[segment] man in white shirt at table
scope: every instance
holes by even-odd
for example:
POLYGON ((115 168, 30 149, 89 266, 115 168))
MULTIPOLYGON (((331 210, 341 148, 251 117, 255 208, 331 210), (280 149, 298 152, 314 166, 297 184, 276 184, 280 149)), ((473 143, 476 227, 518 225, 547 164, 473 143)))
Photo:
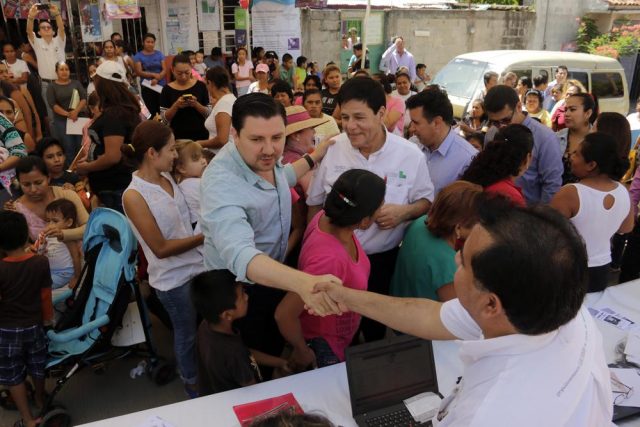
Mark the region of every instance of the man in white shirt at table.
POLYGON ((580 237, 570 223, 549 207, 518 209, 502 206, 488 206, 481 210, 479 223, 473 229, 463 248, 457 256, 458 267, 453 284, 459 298, 442 303, 427 299, 393 298, 331 285, 316 286, 316 291, 324 291, 345 310, 351 310, 373 318, 396 330, 426 339, 437 340, 460 340, 460 355, 464 368, 462 379, 441 405, 435 426, 496 427, 560 426, 577 427, 611 425, 613 407, 611 386, 600 334, 587 310, 581 307, 586 292, 587 272, 586 251, 580 237))

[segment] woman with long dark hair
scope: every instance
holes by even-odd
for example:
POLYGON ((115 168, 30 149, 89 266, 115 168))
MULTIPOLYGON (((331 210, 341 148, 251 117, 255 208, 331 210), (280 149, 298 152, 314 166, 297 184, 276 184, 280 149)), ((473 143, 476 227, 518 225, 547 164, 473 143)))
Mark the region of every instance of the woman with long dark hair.
POLYGON ((136 128, 129 144, 121 146, 122 153, 137 163, 138 167, 123 195, 124 210, 148 261, 149 283, 170 317, 174 335, 174 349, 177 363, 186 393, 191 397, 197 397, 197 373, 195 347, 196 325, 196 313, 189 294, 190 283, 193 277, 204 270, 202 251, 198 250, 203 244, 203 235, 195 233, 191 225, 189 211, 184 195, 170 174, 177 156, 174 137, 170 128, 156 121, 146 121, 136 128))
POLYGON ((515 184, 515 180, 527 170, 531 161, 533 145, 533 137, 531 132, 527 127, 517 124, 512 124, 500 130, 493 141, 487 144, 483 150, 471 162, 461 179, 480 185, 490 194, 497 194, 507 197, 514 205, 526 207, 525 199, 520 188, 515 184))
POLYGON ((130 184, 133 168, 124 161, 120 150, 122 146, 130 143, 133 131, 140 122, 140 104, 137 98, 129 91, 126 81, 126 72, 120 65, 113 61, 106 61, 98 67, 95 78, 95 87, 99 97, 99 107, 102 115, 95 119, 89 128, 90 146, 84 148, 84 152, 74 165, 76 173, 88 176, 91 189, 96 196, 100 205, 114 209, 122 212, 122 194, 125 188, 130 184))
POLYGON ((608 134, 596 132, 587 135, 571 155, 571 172, 579 179, 578 183, 564 185, 553 198, 550 204, 571 221, 585 241, 588 256, 589 278, 589 292, 596 292, 605 289, 608 283, 611 254, 610 240, 614 233, 627 233, 632 230, 634 221, 628 190, 619 181, 628 166, 628 160, 620 158, 615 140, 608 134))

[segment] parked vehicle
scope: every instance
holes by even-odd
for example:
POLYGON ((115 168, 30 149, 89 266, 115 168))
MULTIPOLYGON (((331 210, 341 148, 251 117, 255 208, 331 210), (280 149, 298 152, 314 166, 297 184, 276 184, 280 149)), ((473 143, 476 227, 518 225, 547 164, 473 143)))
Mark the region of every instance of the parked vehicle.
POLYGON ((546 74, 550 82, 554 80, 557 66, 564 65, 568 67, 570 79, 577 79, 592 93, 597 97, 602 112, 611 111, 627 115, 629 111, 629 95, 627 82, 623 68, 617 60, 606 57, 581 53, 550 51, 516 50, 496 50, 462 54, 454 58, 436 74, 432 83, 437 84, 446 90, 454 107, 454 115, 460 119, 476 91, 484 87, 483 76, 486 71, 496 71, 501 77, 509 71, 516 73, 518 77, 525 76, 532 78, 540 74, 546 74))

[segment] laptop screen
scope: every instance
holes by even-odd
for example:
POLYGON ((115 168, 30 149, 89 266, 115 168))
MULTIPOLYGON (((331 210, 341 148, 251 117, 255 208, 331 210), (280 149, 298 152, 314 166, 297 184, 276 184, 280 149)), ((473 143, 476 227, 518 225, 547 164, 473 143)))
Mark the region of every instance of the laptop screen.
POLYGON ((347 349, 347 369, 352 408, 354 416, 400 403, 405 399, 426 391, 438 392, 436 373, 431 342, 408 336, 403 336, 354 347, 347 349))

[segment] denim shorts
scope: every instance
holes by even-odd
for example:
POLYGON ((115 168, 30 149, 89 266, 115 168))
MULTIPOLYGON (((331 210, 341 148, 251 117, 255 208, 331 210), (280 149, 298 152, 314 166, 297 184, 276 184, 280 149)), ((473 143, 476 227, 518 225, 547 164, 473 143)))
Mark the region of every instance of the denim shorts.
POLYGON ((41 379, 45 377, 45 367, 47 355, 47 341, 41 324, 23 328, 0 328, 0 385, 11 386, 22 384, 25 380, 27 372, 34 378, 41 379))
POLYGON ((52 285, 52 289, 58 289, 69 283, 75 272, 74 267, 67 267, 69 268, 51 269, 52 285))

